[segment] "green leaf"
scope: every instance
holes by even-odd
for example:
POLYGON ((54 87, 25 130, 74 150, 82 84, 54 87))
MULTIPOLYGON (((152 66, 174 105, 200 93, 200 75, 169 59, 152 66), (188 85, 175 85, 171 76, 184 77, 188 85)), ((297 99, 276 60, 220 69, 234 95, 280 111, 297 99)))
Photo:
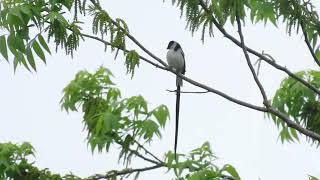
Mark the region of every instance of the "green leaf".
POLYGON ((17 67, 20 62, 18 61, 17 57, 15 57, 13 62, 14 66, 14 72, 16 72, 17 67))
POLYGON ((140 60, 140 56, 139 55, 136 51, 132 50, 128 52, 126 56, 125 64, 127 69, 127 74, 130 73, 131 73, 131 78, 133 78, 135 70, 135 67, 139 67, 140 60))
POLYGON ((16 56, 18 61, 22 63, 27 70, 30 71, 30 69, 23 54, 19 52, 17 56, 16 56))
POLYGON ((31 8, 28 6, 22 6, 20 9, 22 13, 23 13, 29 16, 29 17, 33 17, 32 16, 31 8))
POLYGON ((33 50, 35 51, 39 58, 40 57, 44 63, 46 63, 45 55, 42 49, 37 41, 35 41, 37 40, 33 41, 32 46, 33 46, 33 50))
POLYGON ((24 19, 21 13, 19 8, 17 7, 10 9, 10 14, 11 14, 19 18, 22 23, 26 23, 24 21, 24 19))
POLYGON ((51 54, 51 52, 46 42, 41 34, 39 34, 38 37, 38 39, 42 47, 50 54, 51 54))
POLYGON ((134 180, 138 180, 139 174, 140 176, 140 171, 138 171, 134 177, 134 180))
POLYGON ((172 165, 173 165, 174 156, 174 152, 173 154, 170 150, 167 154, 166 152, 166 158, 167 166, 169 169, 173 167, 172 165))
POLYGON ((8 56, 7 47, 6 40, 4 35, 3 35, 1 36, 0 37, 0 51, 3 57, 8 61, 8 56))
POLYGON ((320 61, 320 50, 318 48, 315 53, 317 60, 320 61))
POLYGON ((168 108, 164 105, 161 105, 152 112, 153 114, 156 118, 159 123, 160 126, 164 128, 165 125, 167 120, 169 119, 169 112, 168 108))
POLYGON ((27 48, 27 49, 26 53, 27 59, 32 68, 36 71, 36 66, 35 62, 31 48, 27 48))
POLYGON ((225 165, 224 170, 228 172, 231 176, 237 180, 240 180, 241 179, 239 175, 234 167, 230 165, 225 165))
POLYGON ((311 175, 307 175, 309 176, 309 180, 318 180, 320 179, 316 177, 311 175))
POLYGON ((141 133, 140 131, 140 135, 143 135, 144 139, 148 140, 146 141, 151 141, 153 137, 154 133, 155 134, 159 137, 161 138, 161 136, 158 125, 153 121, 151 120, 147 120, 143 121, 143 127, 141 133))

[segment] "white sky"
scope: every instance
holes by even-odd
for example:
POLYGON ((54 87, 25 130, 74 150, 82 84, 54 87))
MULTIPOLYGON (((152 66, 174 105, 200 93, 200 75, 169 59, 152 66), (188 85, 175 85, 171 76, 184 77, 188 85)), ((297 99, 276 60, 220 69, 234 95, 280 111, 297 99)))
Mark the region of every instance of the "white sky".
MULTIPOLYGON (((85 140, 86 132, 83 132, 82 116, 81 112, 68 114, 61 110, 59 102, 62 96, 62 90, 74 77, 79 70, 87 69, 94 72, 101 64, 112 70, 116 76, 114 80, 122 90, 124 97, 141 94, 146 98, 152 108, 162 103, 169 106, 172 118, 174 117, 175 97, 173 93, 168 93, 165 89, 174 89, 176 79, 173 75, 155 68, 142 62, 133 80, 125 75, 124 60, 121 55, 115 62, 109 52, 105 53, 102 45, 90 40, 85 40, 73 60, 62 52, 47 57, 48 61, 46 66, 38 58, 38 73, 29 73, 21 66, 14 75, 13 67, 4 61, 0 60, 0 115, 0 141, 22 142, 27 141, 31 142, 37 151, 36 158, 36 165, 43 168, 48 168, 54 172, 63 173, 72 172, 77 175, 88 176, 97 173, 101 173, 123 166, 117 164, 117 149, 101 154, 92 154, 85 140)), ((320 176, 320 152, 315 146, 311 146, 302 139, 300 143, 284 144, 277 140, 278 132, 272 120, 264 118, 263 114, 237 105, 213 94, 183 94, 181 100, 179 142, 177 151, 185 153, 199 146, 205 141, 210 141, 213 150, 220 159, 217 163, 222 164, 228 163, 234 165, 243 179, 256 180, 260 178, 276 180, 285 179, 307 179, 308 174, 320 176)), ((215 38, 207 37, 204 46, 200 40, 200 33, 191 36, 190 32, 186 31, 184 18, 180 19, 180 13, 177 7, 172 7, 171 2, 141 0, 137 1, 129 1, 119 0, 106 3, 105 7, 112 17, 120 17, 126 20, 132 34, 146 47, 160 57, 165 58, 167 44, 171 39, 180 42, 186 55, 187 70, 186 75, 198 81, 225 92, 232 96, 258 105, 262 105, 262 99, 250 73, 241 50, 225 38, 215 29, 215 38)), ((287 67, 294 72, 308 68, 318 69, 314 63, 301 36, 294 35, 290 37, 285 34, 285 27, 281 24, 277 30, 269 23, 266 28, 262 25, 251 25, 248 21, 244 29, 245 39, 248 46, 260 51, 264 50, 275 58, 278 63, 287 67)), ((285 74, 275 70, 266 64, 262 64, 260 78, 270 99, 278 87, 285 74)), ((174 118, 167 125, 163 133, 163 138, 152 143, 150 149, 160 156, 173 148, 174 136, 174 118)), ((162 175, 167 171, 163 169, 141 173, 141 179, 169 179, 171 174, 162 175)), ((183 90, 200 90, 186 82, 183 90)), ((135 160, 133 167, 143 167, 148 164, 135 160)), ((236 29, 228 24, 225 28, 236 36, 236 29)), ((251 57, 253 63, 257 58, 251 57)), ((90 23, 86 29, 90 30, 90 23)))

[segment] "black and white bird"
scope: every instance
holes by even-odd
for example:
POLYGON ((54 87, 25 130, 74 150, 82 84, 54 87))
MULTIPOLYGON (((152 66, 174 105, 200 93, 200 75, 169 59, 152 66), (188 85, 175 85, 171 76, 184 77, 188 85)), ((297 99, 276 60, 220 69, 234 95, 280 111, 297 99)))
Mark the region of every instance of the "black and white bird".
MULTIPOLYGON (((167 48, 168 49, 167 56, 166 56, 169 67, 176 71, 177 73, 181 74, 185 74, 186 70, 185 58, 184 53, 179 43, 178 43, 174 41, 170 41, 167 48)), ((176 93, 176 124, 175 135, 174 154, 176 160, 176 155, 178 136, 179 114, 180 100, 180 89, 182 85, 182 79, 178 76, 176 76, 176 84, 177 88, 176 93)))

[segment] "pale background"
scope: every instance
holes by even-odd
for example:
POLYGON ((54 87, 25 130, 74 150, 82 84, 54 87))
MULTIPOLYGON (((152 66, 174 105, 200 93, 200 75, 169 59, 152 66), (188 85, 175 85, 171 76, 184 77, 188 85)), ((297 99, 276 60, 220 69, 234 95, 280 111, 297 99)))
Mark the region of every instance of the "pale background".
MULTIPOLYGON (((8 141, 19 142, 28 141, 32 143, 36 150, 36 165, 62 174, 70 172, 83 177, 121 167, 117 162, 118 149, 114 148, 108 153, 92 154, 85 140, 86 134, 83 130, 82 117, 81 112, 68 114, 61 110, 59 102, 62 96, 62 90, 79 70, 87 69, 94 72, 101 64, 112 70, 116 76, 114 80, 122 91, 124 97, 141 94, 146 98, 152 107, 162 104, 168 105, 173 119, 174 115, 175 99, 174 93, 168 93, 165 89, 174 89, 175 83, 175 78, 172 74, 162 71, 142 62, 132 81, 125 73, 124 60, 121 55, 115 62, 109 52, 105 53, 102 45, 94 41, 86 40, 81 46, 73 59, 59 52, 47 57, 48 61, 46 66, 38 59, 38 73, 29 73, 21 66, 14 75, 13 67, 1 59, 0 64, 0 124, 0 142, 8 141)), ((199 146, 205 141, 209 141, 215 154, 220 158, 217 164, 221 165, 227 163, 234 165, 243 179, 254 180, 307 179, 308 174, 320 176, 320 153, 316 146, 310 146, 302 137, 300 143, 288 143, 282 144, 278 138, 278 131, 271 120, 264 118, 264 114, 239 106, 213 94, 183 94, 181 100, 181 112, 178 151, 184 153, 199 146)), ((118 0, 106 3, 105 7, 112 17, 119 17, 125 19, 132 33, 142 44, 161 58, 165 59, 166 45, 171 40, 176 40, 181 44, 186 55, 187 69, 186 75, 198 81, 225 92, 235 97, 261 106, 262 101, 259 91, 253 80, 241 50, 225 38, 215 29, 215 38, 207 37, 204 45, 200 40, 201 36, 198 32, 192 37, 190 32, 185 30, 185 18, 180 19, 180 11, 169 2, 143 0, 135 1, 118 0)), ((278 30, 268 23, 266 29, 262 23, 254 26, 248 22, 244 29, 245 39, 248 46, 260 51, 264 50, 275 58, 277 62, 293 71, 297 71, 309 68, 318 69, 311 57, 301 35, 294 35, 290 37, 285 34, 285 25, 280 25, 278 30)), ((270 99, 281 81, 286 75, 272 68, 266 64, 262 64, 260 78, 270 99)), ((174 120, 172 119, 165 128, 162 139, 153 141, 150 148, 156 154, 162 157, 165 152, 173 148, 174 136, 174 120)), ((172 174, 165 174, 166 170, 162 169, 141 173, 141 179, 170 179, 172 174)), ((147 164, 139 160, 133 163, 133 167, 143 167, 147 164)), ((199 90, 186 82, 183 90, 199 90)), ((233 34, 237 36, 235 27, 228 24, 226 28, 233 34)), ((90 23, 86 29, 90 32, 90 23)), ((252 62, 256 61, 256 57, 252 57, 252 62)))

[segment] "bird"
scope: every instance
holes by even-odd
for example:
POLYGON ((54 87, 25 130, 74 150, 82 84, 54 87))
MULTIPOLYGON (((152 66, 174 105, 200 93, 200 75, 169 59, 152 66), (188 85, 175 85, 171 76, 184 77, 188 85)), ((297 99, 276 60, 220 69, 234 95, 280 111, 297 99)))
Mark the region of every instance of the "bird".
MULTIPOLYGON (((168 51, 166 56, 167 62, 170 68, 176 71, 176 73, 185 75, 186 70, 185 55, 179 43, 175 41, 170 41, 167 47, 168 51)), ((183 84, 183 82, 181 78, 177 75, 176 78, 176 88, 177 86, 176 95, 176 118, 175 122, 176 122, 175 129, 175 133, 174 152, 174 156, 176 160, 176 156, 178 137, 179 118, 180 100, 180 89, 183 84)))

